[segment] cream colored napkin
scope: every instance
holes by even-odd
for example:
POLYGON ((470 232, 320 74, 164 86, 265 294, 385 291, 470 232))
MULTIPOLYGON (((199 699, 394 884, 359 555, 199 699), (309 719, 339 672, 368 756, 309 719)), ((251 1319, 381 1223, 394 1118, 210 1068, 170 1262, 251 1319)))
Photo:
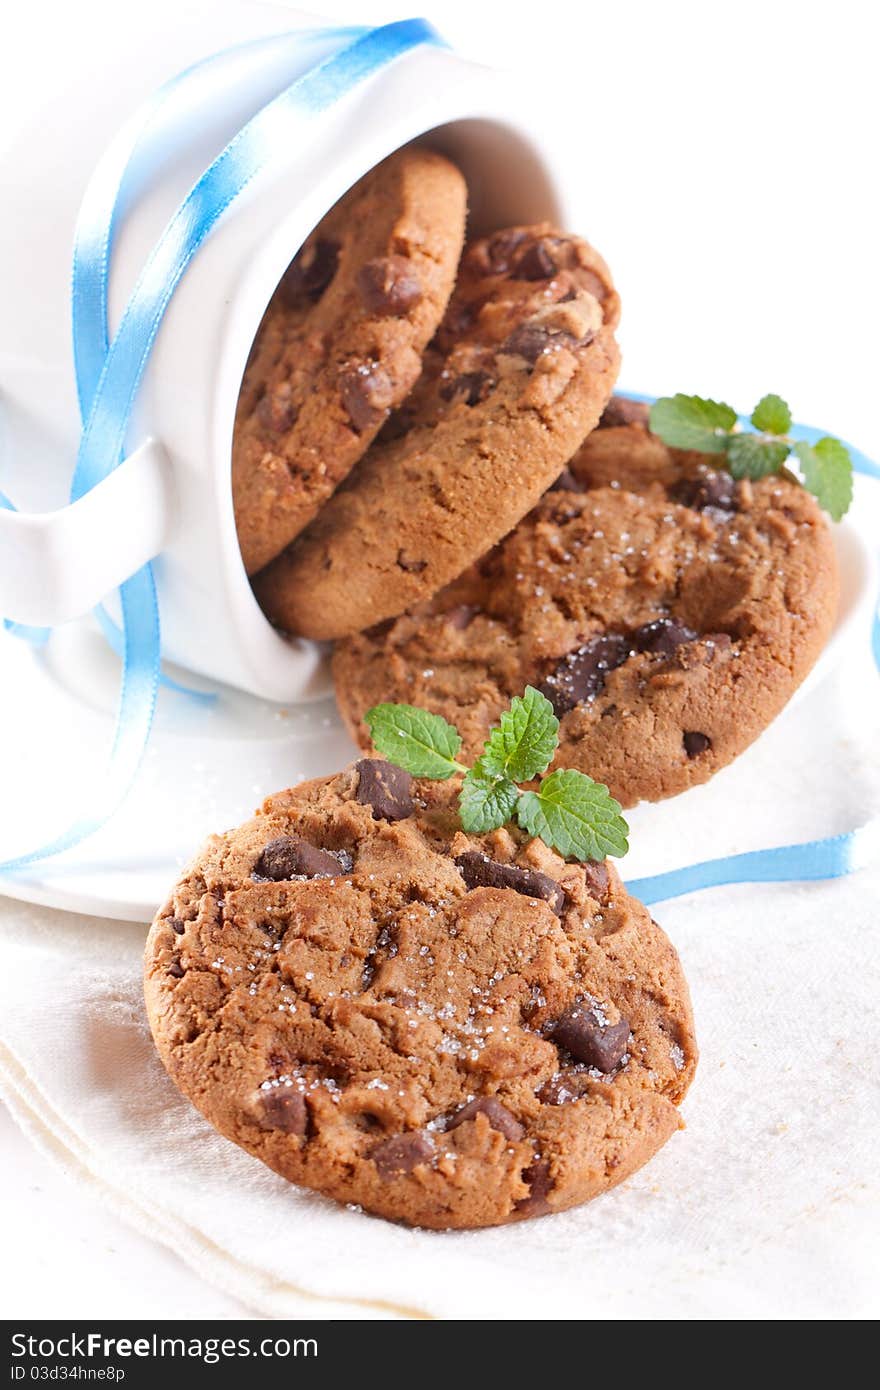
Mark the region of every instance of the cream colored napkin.
MULTIPOLYGON (((683 1111, 687 1125, 645 1170, 587 1207, 543 1220, 485 1232, 449 1234, 408 1231, 292 1188, 212 1131, 166 1078, 152 1047, 140 994, 140 959, 145 929, 5 902, 0 905, 0 1094, 34 1140, 144 1232, 173 1248, 202 1275, 259 1312, 273 1316, 497 1318, 856 1318, 880 1312, 875 1254, 880 1240, 877 981, 880 868, 833 883, 727 887, 661 905, 655 912, 679 948, 692 987, 702 1061, 683 1111)), ((880 805, 879 689, 864 650, 781 718, 752 750, 707 786, 633 816, 638 856, 628 873, 653 871, 692 859, 843 830, 880 805)))

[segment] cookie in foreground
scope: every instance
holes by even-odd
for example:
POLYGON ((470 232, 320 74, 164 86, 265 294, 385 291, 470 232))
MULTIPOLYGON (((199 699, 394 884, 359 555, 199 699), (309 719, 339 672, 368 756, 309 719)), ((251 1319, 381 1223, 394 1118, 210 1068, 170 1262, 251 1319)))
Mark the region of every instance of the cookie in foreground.
POLYGON ((145 986, 150 1023, 162 1061, 177 1085, 222 1133, 291 1181, 398 1222, 439 1229, 489 1226, 555 1212, 587 1200, 635 1172, 680 1126, 678 1107, 694 1074, 696 1051, 688 989, 675 950, 644 907, 628 895, 610 863, 568 863, 542 843, 508 827, 480 837, 463 834, 457 814, 458 781, 421 781, 379 759, 365 759, 337 776, 313 781, 270 798, 250 822, 208 841, 155 919, 146 947, 145 986))
POLYGON ((670 796, 706 780, 744 751, 777 716, 815 663, 832 630, 838 603, 838 574, 831 529, 813 497, 784 473, 739 483, 710 456, 671 449, 647 430, 647 408, 616 398, 557 484, 500 545, 426 606, 337 645, 333 665, 338 707, 360 746, 371 747, 364 712, 381 701, 411 703, 443 716, 462 733, 466 754, 476 754, 510 698, 531 683, 550 697, 561 723, 555 767, 575 767, 606 784, 623 806, 670 796))

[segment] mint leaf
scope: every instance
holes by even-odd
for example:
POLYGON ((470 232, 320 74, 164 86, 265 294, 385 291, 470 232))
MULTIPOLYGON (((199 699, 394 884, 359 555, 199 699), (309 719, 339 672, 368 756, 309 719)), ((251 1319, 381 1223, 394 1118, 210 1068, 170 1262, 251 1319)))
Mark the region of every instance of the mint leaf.
POLYGON ((369 710, 364 717, 376 750, 390 761, 416 776, 444 780, 465 769, 455 760, 461 745, 461 738, 456 729, 440 716, 407 704, 380 703, 369 710))
POLYGON ((776 394, 768 394, 763 396, 756 406, 750 418, 751 423, 758 431, 775 435, 786 435, 790 430, 792 423, 791 412, 786 402, 776 394))
POLYGON ((658 399, 651 408, 649 420, 650 430, 671 447, 710 453, 721 453, 725 451, 728 433, 736 423, 736 413, 729 405, 700 397, 678 394, 658 399))
POLYGON ((546 769, 553 757, 556 748, 559 723, 550 701, 534 687, 527 686, 523 697, 513 697, 509 709, 501 713, 499 726, 491 731, 480 760, 486 773, 519 781, 528 781, 546 769))
POLYGON ((833 437, 823 437, 813 446, 801 440, 795 444, 795 452, 800 462, 805 486, 835 521, 840 521, 850 506, 853 494, 852 463, 846 447, 833 437))
POLYGON ((628 852, 627 825, 621 814, 621 807, 604 785, 573 769, 558 769, 542 782, 537 792, 525 792, 520 797, 517 809, 517 818, 521 827, 565 855, 584 860, 602 860, 608 855, 622 856, 628 852))
POLYGON ((507 778, 495 776, 487 771, 482 757, 466 775, 459 797, 460 816, 462 827, 467 833, 483 833, 500 827, 510 820, 520 794, 515 784, 507 778))
POLYGON ((787 443, 768 439, 749 433, 730 435, 727 450, 729 472, 735 478, 740 479, 744 478, 757 479, 776 472, 788 456, 791 449, 787 443))

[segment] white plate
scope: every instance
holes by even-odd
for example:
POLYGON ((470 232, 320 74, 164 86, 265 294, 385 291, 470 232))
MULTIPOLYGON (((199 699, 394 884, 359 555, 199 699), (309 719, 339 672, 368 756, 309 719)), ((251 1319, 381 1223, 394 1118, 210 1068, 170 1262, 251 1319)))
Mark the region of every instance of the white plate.
MULTIPOLYGON (((124 806, 106 827, 76 848, 15 875, 0 876, 0 894, 100 916, 148 922, 181 868, 207 833, 239 823, 271 792, 302 779, 339 769, 356 754, 336 712, 328 681, 326 698, 291 707, 268 704, 230 688, 221 689, 210 707, 163 689, 144 766, 124 806)), ((4 730, 2 804, 0 808, 0 859, 45 843, 74 819, 85 787, 100 769, 110 743, 119 673, 118 664, 90 619, 58 630, 45 650, 33 650, 11 635, 0 635, 0 729, 4 730)), ((815 686, 837 664, 850 641, 867 639, 877 582, 868 520, 855 506, 852 518, 835 529, 842 581, 841 607, 833 637, 797 698, 815 686)), ((710 857, 713 846, 690 845, 690 859, 710 857)), ((644 836, 645 815, 662 815, 662 805, 640 811, 640 836, 644 836)), ((626 862, 630 877, 638 871, 635 854, 626 862)))

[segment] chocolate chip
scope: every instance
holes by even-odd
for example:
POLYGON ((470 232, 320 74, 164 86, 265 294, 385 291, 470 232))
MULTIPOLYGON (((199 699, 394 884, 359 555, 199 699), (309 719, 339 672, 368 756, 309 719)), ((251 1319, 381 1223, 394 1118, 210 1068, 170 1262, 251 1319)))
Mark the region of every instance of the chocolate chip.
POLYGON ((393 384, 387 372, 377 362, 369 362, 349 365, 341 372, 339 380, 341 400, 355 430, 359 433, 375 427, 387 414, 393 401, 393 384))
POLYGON ((517 257, 514 273, 517 279, 531 280, 550 279, 559 268, 554 252, 554 241, 549 238, 543 238, 534 242, 517 257))
POLYGON ((468 851, 456 857, 455 861, 469 889, 484 886, 512 890, 527 896, 547 901, 556 915, 561 915, 566 897, 561 885, 548 875, 537 871, 494 861, 478 851, 468 851))
POLYGON ((289 382, 283 382, 262 397, 257 407, 257 412, 263 425, 274 432, 283 433, 289 430, 295 422, 298 413, 292 399, 292 390, 289 382))
POLYGON ((489 239, 485 246, 484 273, 505 274, 510 270, 516 251, 526 239, 527 233, 519 229, 509 229, 497 233, 489 239))
POLYGON ((447 1130, 453 1130, 463 1123, 473 1119, 479 1114, 485 1114, 491 1127, 512 1141, 520 1140, 525 1132, 524 1127, 506 1107, 494 1097, 481 1097, 473 1100, 460 1109, 448 1123, 447 1130))
POLYGON ((412 778, 409 773, 393 764, 380 759, 362 759, 355 765, 358 775, 356 798, 360 804, 372 807, 374 818, 395 821, 406 818, 413 813, 412 778))
POLYGON ((697 633, 683 624, 667 617, 663 617, 644 624, 632 634, 632 646, 639 651, 654 654, 671 655, 678 646, 696 640, 697 633))
POLYGON ((281 836, 267 843, 253 867, 253 878, 278 882, 299 878, 336 877, 350 871, 352 866, 351 856, 344 851, 333 853, 315 847, 300 838, 281 836))
POLYGON ((556 481, 551 487, 550 491, 557 491, 580 492, 584 490, 583 485, 580 481, 570 469, 566 467, 559 476, 556 481))
POLYGON ((542 354, 553 346, 573 347, 578 341, 569 333, 526 322, 515 328, 498 350, 500 353, 519 356, 525 359, 530 365, 534 365, 542 354))
POLYGON ((606 863, 589 861, 583 865, 587 889, 593 897, 599 900, 603 900, 608 892, 609 882, 609 872, 606 863))
POLYGON ((185 972, 183 967, 179 961, 174 961, 168 968, 167 973, 174 978, 182 978, 185 972))
POLYGON ((564 657, 539 688, 553 706, 556 715, 560 717, 578 704, 595 696, 603 687, 607 673, 621 665, 630 654, 630 643, 622 634, 608 633, 592 639, 582 647, 564 657))
POLYGON ((612 1071, 619 1063, 626 1052, 630 1031, 630 1024, 624 1018, 614 1025, 603 1021, 603 1016, 597 1006, 583 1002, 573 1005, 550 1027, 549 1036, 578 1060, 605 1073, 612 1071))
POLYGON ((692 759, 711 748, 711 739, 703 733, 698 731, 685 731, 683 735, 684 748, 688 758, 692 759))
POLYGON ((407 258, 399 255, 392 255, 373 259, 362 266, 357 275, 357 287, 367 311, 378 316, 391 317, 404 315, 423 298, 423 289, 407 258))
POLYGON ((329 285, 336 273, 340 251, 339 244, 325 239, 321 239, 306 245, 294 260, 286 274, 283 282, 285 290, 291 296, 305 295, 317 299, 329 285))
POLYGON ((495 379, 486 371, 475 371, 464 373, 445 382, 440 388, 440 394, 443 399, 449 401, 456 400, 472 407, 486 398, 495 385, 495 379))
POLYGON ((671 489, 672 496, 681 503, 696 510, 713 509, 732 512, 737 511, 736 484, 731 475, 725 471, 702 467, 696 476, 680 480, 671 489))
POLYGON ((384 1180, 409 1173, 417 1166, 429 1162, 433 1155, 433 1145, 427 1136, 417 1131, 394 1136, 371 1149, 368 1155, 376 1165, 380 1177, 384 1180))
POLYGON ((307 1110, 303 1095, 295 1088, 278 1086, 272 1088, 264 1094, 261 1105, 263 1121, 268 1127, 301 1137, 305 1134, 307 1126, 307 1110))
POLYGON ((631 400, 617 396, 612 396, 605 409, 599 421, 597 428, 601 429, 638 424, 647 427, 649 422, 650 407, 645 403, 631 400))
POLYGON ((168 918, 168 924, 176 934, 180 935, 184 934, 186 927, 186 923, 177 917, 168 918))
POLYGON ((549 1161, 540 1160, 533 1163, 523 1171, 522 1177, 529 1187, 529 1195, 515 1203, 515 1209, 519 1214, 527 1216, 537 1216, 546 1214, 551 1210, 546 1198, 553 1189, 549 1161))

